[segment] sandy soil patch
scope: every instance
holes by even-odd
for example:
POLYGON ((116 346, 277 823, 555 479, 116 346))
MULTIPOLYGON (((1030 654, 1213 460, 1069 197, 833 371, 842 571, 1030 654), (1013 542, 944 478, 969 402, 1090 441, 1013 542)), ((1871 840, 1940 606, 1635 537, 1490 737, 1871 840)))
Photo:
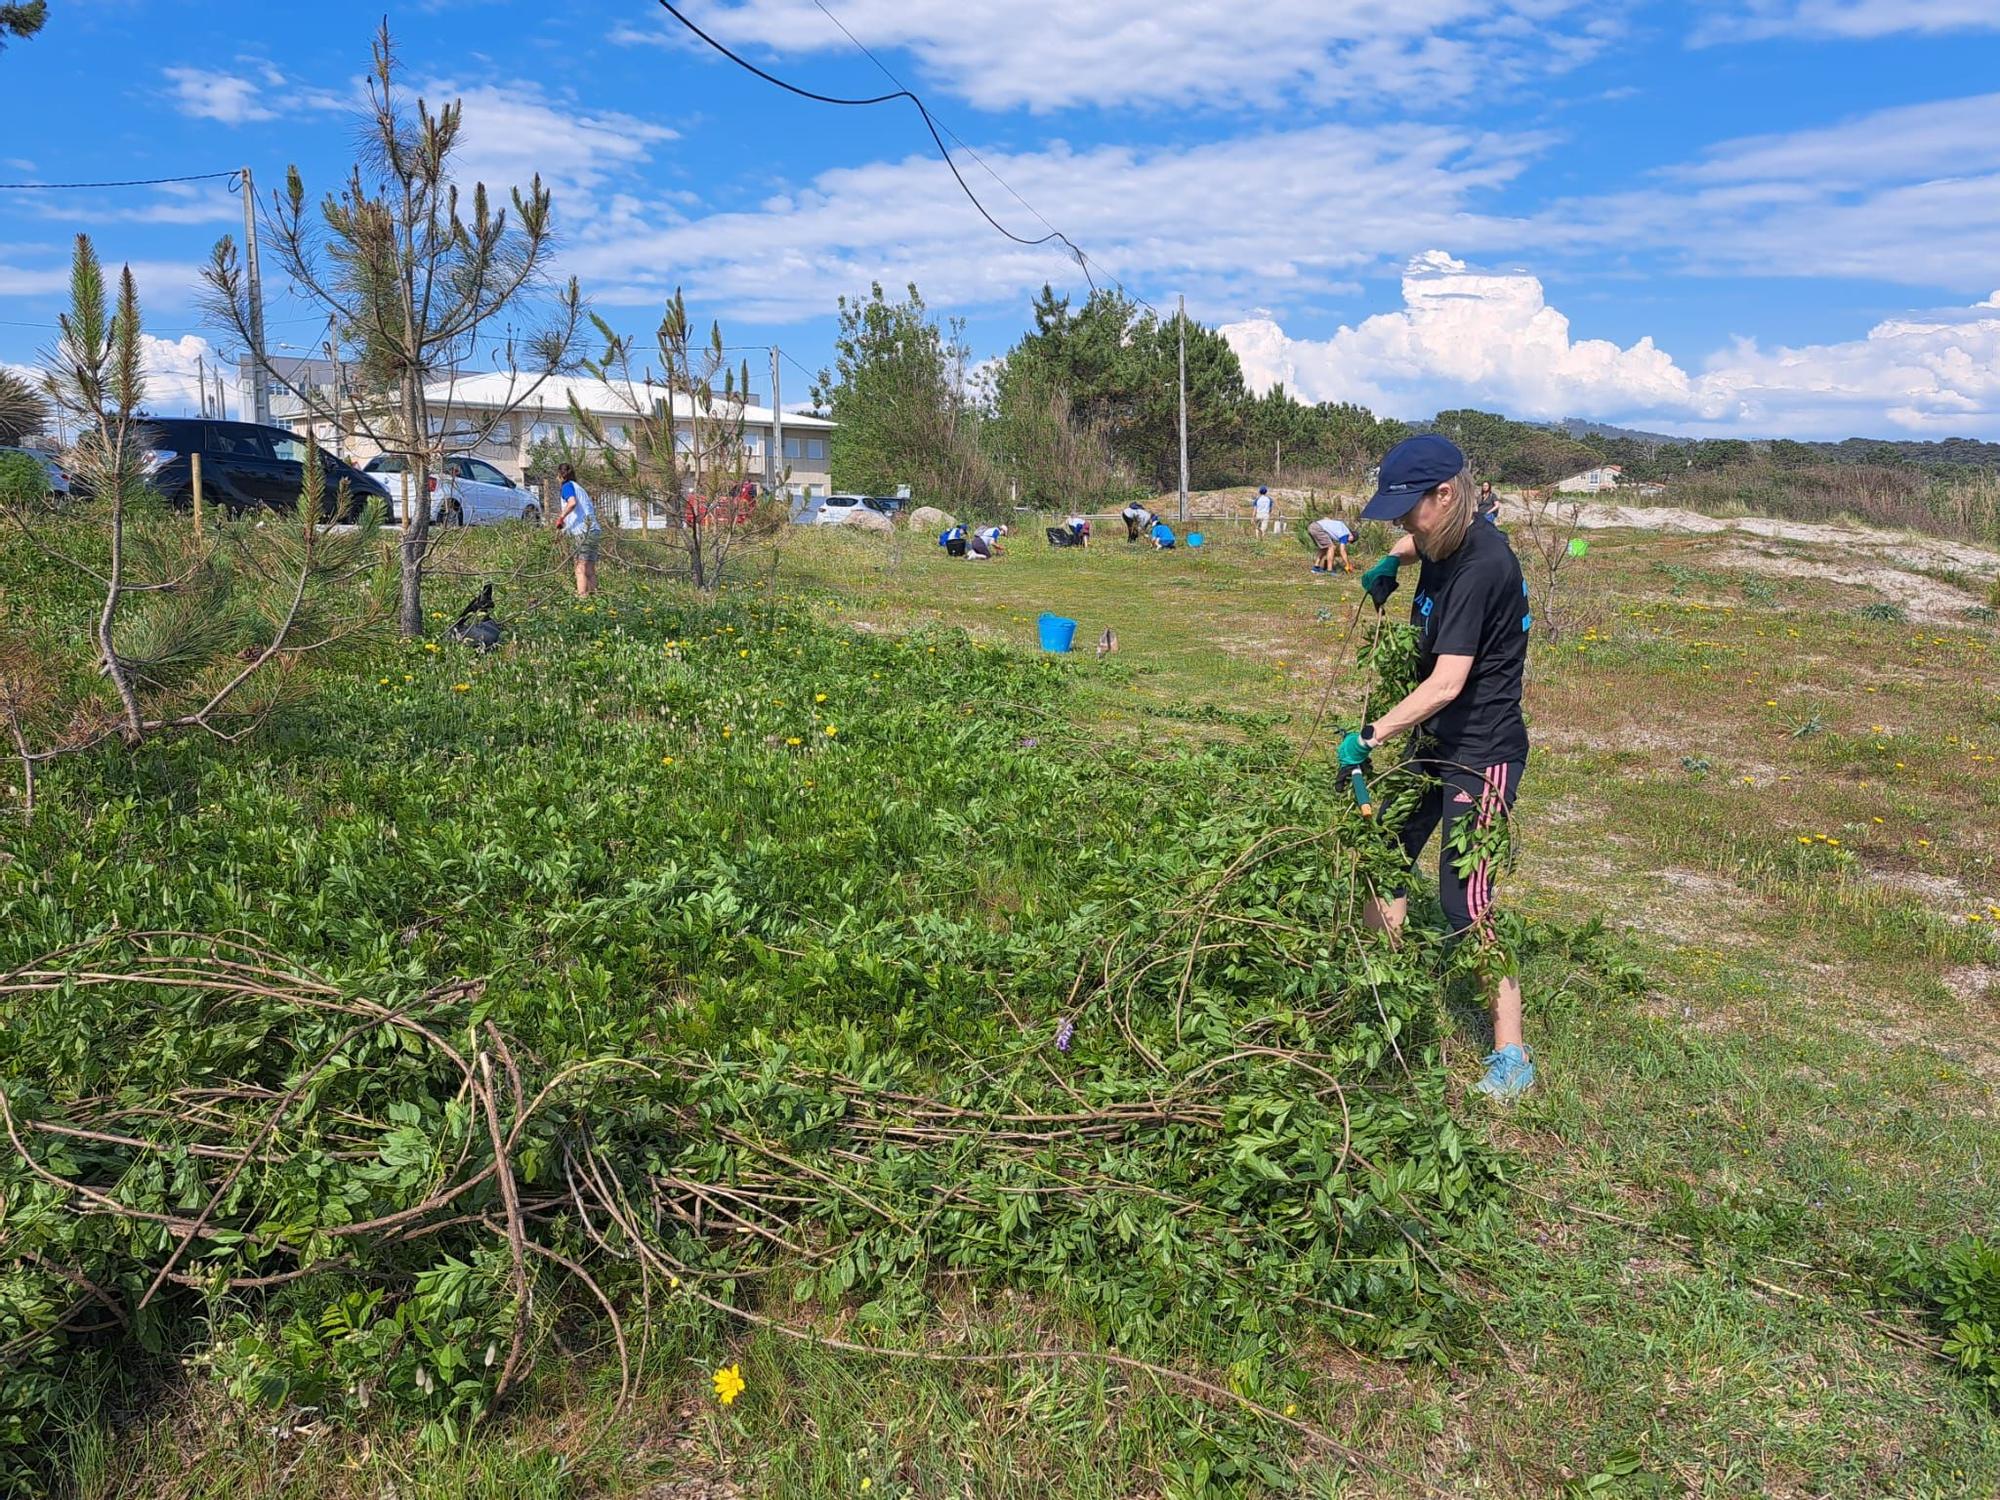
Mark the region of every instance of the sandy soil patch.
MULTIPOLYGON (((1756 517, 1723 518, 1672 507, 1646 507, 1587 501, 1578 508, 1577 524, 1583 529, 1624 529, 1702 534, 1737 532, 1764 539, 1871 552, 1889 552, 1927 567, 1956 570, 1981 575, 2000 574, 2000 553, 1965 543, 1915 534, 1825 523, 1806 523, 1756 517)), ((1504 522, 1525 521, 1528 509, 1517 501, 1503 501, 1502 514, 1504 522)))
POLYGON ((1984 602, 1974 595, 1927 576, 1888 565, 1857 561, 1843 564, 1810 560, 1764 549, 1739 546, 1717 554, 1712 560, 1716 565, 1789 578, 1811 578, 1868 589, 1903 608, 1913 622, 1938 626, 1965 625, 1967 610, 1984 602))

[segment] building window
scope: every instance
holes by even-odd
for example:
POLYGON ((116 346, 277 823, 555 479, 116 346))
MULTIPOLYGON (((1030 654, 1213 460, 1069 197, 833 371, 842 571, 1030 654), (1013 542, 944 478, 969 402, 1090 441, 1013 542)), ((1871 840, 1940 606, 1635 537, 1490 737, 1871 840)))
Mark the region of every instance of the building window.
POLYGON ((744 455, 751 458, 761 458, 765 450, 766 441, 763 433, 747 432, 743 435, 742 448, 744 455))
POLYGON ((510 442, 513 436, 512 424, 508 421, 497 422, 488 437, 491 442, 502 444, 510 442))
POLYGON ((788 435, 784 441, 784 457, 789 460, 812 460, 825 461, 826 447, 824 438, 793 436, 788 435))

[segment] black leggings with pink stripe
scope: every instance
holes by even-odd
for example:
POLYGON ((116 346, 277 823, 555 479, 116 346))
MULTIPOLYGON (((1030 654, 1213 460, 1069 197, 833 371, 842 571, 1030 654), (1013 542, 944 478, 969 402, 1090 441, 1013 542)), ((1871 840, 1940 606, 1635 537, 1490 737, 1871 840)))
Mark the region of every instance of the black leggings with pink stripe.
POLYGON ((1442 825, 1438 882, 1440 901, 1451 935, 1460 935, 1487 921, 1493 909, 1496 872, 1487 864, 1476 865, 1464 879, 1459 876, 1452 847, 1454 826, 1460 817, 1472 814, 1483 825, 1510 815, 1525 767, 1525 760, 1503 763, 1482 769, 1465 766, 1418 762, 1419 767, 1438 777, 1399 833, 1406 855, 1413 866, 1433 833, 1442 825))

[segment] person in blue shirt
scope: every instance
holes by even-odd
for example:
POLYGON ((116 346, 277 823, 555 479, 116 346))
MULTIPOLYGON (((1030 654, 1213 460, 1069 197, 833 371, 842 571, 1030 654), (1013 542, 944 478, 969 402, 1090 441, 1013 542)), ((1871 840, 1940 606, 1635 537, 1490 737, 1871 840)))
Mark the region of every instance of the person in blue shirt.
POLYGON ((1316 574, 1328 574, 1334 572, 1336 557, 1342 571, 1353 572, 1352 566, 1348 558, 1347 547, 1354 539, 1354 535, 1345 522, 1336 517, 1323 517, 1312 522, 1308 527, 1308 534, 1319 549, 1317 560, 1311 571, 1316 574))
POLYGON ((569 544, 574 562, 577 597, 591 597, 597 589, 597 563, 601 538, 601 530, 593 500, 570 464, 565 463, 558 466, 559 495, 563 505, 556 521, 569 544))
POLYGON ((939 534, 938 545, 950 555, 957 556, 963 554, 968 529, 962 525, 954 525, 939 534), (959 545, 954 549, 954 542, 959 545))
POLYGON ((1151 529, 1150 535, 1157 550, 1173 550, 1177 544, 1175 533, 1170 526, 1163 521, 1156 520, 1151 529))

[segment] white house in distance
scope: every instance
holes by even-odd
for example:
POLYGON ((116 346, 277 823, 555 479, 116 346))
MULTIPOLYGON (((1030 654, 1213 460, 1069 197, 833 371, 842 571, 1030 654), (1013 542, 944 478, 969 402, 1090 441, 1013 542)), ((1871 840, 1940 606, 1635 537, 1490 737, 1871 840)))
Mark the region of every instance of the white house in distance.
MULTIPOLYGON (((596 418, 613 444, 622 440, 633 417, 630 403, 614 386, 588 378, 554 376, 538 381, 527 373, 489 372, 458 375, 430 386, 426 392, 434 426, 447 451, 485 460, 516 481, 522 481, 531 446, 563 436, 572 444, 585 440, 570 409, 570 398, 596 418), (465 437, 462 447, 450 442, 455 433, 465 437), (484 442, 473 441, 490 425, 484 442)), ((835 423, 819 417, 781 412, 754 403, 742 409, 745 473, 774 489, 783 483, 793 498, 807 499, 830 491, 829 438, 835 423)), ((353 423, 343 421, 337 442, 343 457, 361 465, 382 450, 353 423)), ((273 420, 303 431, 306 408, 297 397, 279 387, 272 392, 273 420)), ((676 422, 691 419, 692 405, 685 395, 675 397, 676 422)), ((321 382, 318 399, 332 404, 321 382)), ((311 379, 310 372, 301 370, 295 378, 311 379)))
POLYGON ((1567 493, 1597 493, 1616 490, 1623 469, 1617 465, 1598 467, 1561 480, 1554 486, 1557 491, 1567 493))

